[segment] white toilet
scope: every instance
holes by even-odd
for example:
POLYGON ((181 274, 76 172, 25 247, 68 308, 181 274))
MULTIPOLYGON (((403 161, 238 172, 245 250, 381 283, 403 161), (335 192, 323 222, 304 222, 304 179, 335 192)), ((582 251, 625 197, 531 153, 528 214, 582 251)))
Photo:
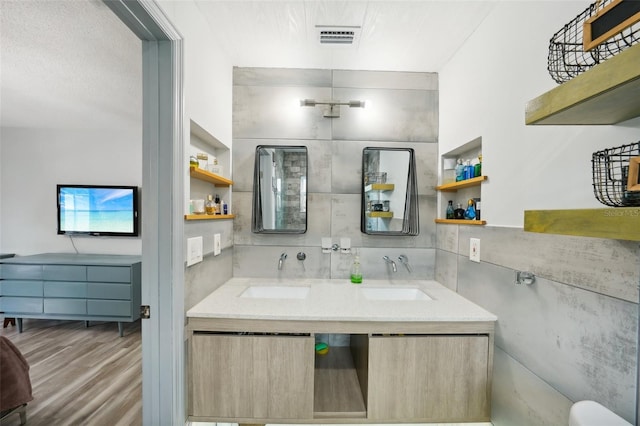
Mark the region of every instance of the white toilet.
POLYGON ((585 400, 574 403, 570 409, 569 426, 632 426, 631 424, 602 405, 594 401, 585 400))

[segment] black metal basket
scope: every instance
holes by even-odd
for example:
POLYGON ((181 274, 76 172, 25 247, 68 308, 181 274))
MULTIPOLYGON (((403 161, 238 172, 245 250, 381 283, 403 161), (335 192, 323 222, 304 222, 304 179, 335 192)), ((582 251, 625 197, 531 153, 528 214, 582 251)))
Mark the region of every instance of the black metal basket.
POLYGON ((640 141, 638 142, 604 150, 593 153, 592 158, 593 184, 594 193, 597 200, 606 205, 614 207, 628 206, 640 206, 640 191, 627 191, 630 160, 635 157, 640 157, 640 141))
POLYGON ((554 34, 550 41, 548 59, 548 70, 552 78, 558 83, 563 83, 613 56, 636 43, 640 40, 640 23, 635 24, 588 51, 583 50, 583 25, 585 21, 592 17, 614 0, 601 0, 593 3, 575 18, 554 34))

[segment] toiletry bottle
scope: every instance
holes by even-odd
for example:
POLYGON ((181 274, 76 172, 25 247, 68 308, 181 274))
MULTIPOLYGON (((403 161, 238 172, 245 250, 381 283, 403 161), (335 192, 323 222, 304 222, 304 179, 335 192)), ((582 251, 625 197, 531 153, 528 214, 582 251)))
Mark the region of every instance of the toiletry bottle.
POLYGON ((356 256, 355 254, 353 263, 351 267, 350 278, 351 282, 354 283, 358 284, 362 283, 362 276, 361 267, 358 254, 356 256))
POLYGON ((454 210, 452 202, 452 200, 450 200, 449 199, 448 204, 446 211, 446 219, 454 219, 454 210))
POLYGON ((460 181, 464 180, 464 167, 462 159, 458 159, 456 167, 455 166, 456 181, 460 181))
POLYGON ((457 207, 454 211, 454 219, 464 219, 464 215, 465 211, 462 207, 461 203, 457 203, 457 207))
POLYGON ((466 160, 464 172, 464 179, 470 179, 474 177, 474 168, 471 164, 471 162, 470 160, 466 160))
POLYGON ((207 215, 212 215, 216 214, 216 208, 212 195, 207 195, 207 200, 205 204, 205 211, 207 215))
POLYGON ((482 154, 479 154, 478 157, 478 163, 475 164, 474 169, 474 177, 478 177, 482 175, 482 154))
POLYGON ((474 200, 476 216, 475 220, 481 220, 481 198, 476 198, 472 199, 474 200))
POLYGON ((221 209, 220 198, 218 194, 216 194, 214 202, 215 202, 215 214, 220 215, 221 213, 221 209))
POLYGON ((469 199, 467 208, 465 211, 464 215, 464 219, 471 220, 472 220, 476 218, 476 214, 473 199, 469 199))
POLYGON ((228 215, 228 206, 226 202, 222 201, 221 200, 222 210, 222 214, 224 215, 228 215))

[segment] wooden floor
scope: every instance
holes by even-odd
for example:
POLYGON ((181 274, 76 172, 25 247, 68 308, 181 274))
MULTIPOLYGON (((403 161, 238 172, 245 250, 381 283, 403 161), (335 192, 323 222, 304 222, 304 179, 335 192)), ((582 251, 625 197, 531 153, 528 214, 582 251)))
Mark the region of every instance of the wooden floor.
MULTIPOLYGON (((4 328, 0 333, 10 339, 24 355, 30 365, 30 374, 34 399, 27 405, 27 425, 34 426, 82 425, 89 426, 142 425, 142 399, 141 334, 140 321, 125 324, 124 337, 119 338, 117 323, 91 323, 88 329, 83 321, 24 320, 23 333, 19 334, 15 325, 4 328)), ((2 426, 20 425, 19 415, 15 414, 2 421, 2 426)))

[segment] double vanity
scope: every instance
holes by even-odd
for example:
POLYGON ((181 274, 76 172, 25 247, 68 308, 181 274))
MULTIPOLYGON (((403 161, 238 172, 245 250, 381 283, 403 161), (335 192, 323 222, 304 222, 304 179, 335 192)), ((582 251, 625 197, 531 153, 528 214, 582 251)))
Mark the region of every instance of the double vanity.
POLYGON ((285 280, 246 278, 232 278, 187 312, 188 364, 188 411, 190 420, 249 423, 368 423, 407 422, 481 422, 490 420, 491 383, 495 316, 434 281, 416 280, 394 282, 370 280, 360 285, 353 285, 348 280, 324 279, 285 280), (315 350, 316 337, 327 335, 340 344, 331 343, 327 354, 317 354, 315 350))

